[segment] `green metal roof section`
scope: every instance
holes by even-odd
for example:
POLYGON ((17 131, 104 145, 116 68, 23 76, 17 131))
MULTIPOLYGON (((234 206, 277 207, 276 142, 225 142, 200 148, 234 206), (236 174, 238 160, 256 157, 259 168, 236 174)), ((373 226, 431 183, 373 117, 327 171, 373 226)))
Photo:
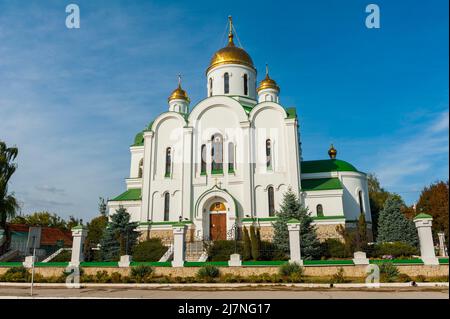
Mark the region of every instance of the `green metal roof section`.
POLYGON ((324 160, 302 161, 301 164, 301 173, 315 173, 326 172, 343 171, 347 171, 358 172, 358 170, 351 164, 345 161, 336 159, 327 159, 329 160, 324 160))
POLYGON ((140 132, 135 136, 134 143, 132 146, 142 146, 144 145, 144 141, 143 132, 140 132))
POLYGON ((423 213, 418 214, 417 216, 415 216, 414 220, 419 219, 432 219, 433 217, 431 215, 423 213))
POLYGON ((126 191, 113 199, 109 200, 112 201, 126 201, 141 200, 141 189, 130 189, 126 191))
POLYGON ((287 118, 297 118, 296 108, 294 107, 289 108, 285 109, 288 115, 287 118))
POLYGON ((333 190, 341 189, 343 188, 341 183, 339 179, 337 178, 323 178, 319 179, 303 179, 301 180, 302 190, 305 191, 312 191, 333 190))

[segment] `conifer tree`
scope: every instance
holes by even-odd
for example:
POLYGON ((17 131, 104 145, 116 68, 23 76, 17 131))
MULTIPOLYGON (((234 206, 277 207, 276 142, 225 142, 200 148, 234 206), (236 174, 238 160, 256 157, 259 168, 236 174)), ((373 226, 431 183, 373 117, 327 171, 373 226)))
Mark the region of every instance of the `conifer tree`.
POLYGON ((251 255, 251 244, 250 237, 248 231, 248 230, 245 225, 243 228, 243 238, 244 242, 243 247, 243 260, 250 260, 252 256, 251 255))
POLYGON ((116 213, 111 216, 111 221, 108 223, 101 241, 101 256, 103 261, 115 261, 119 259, 121 254, 132 254, 133 247, 136 244, 139 233, 135 230, 138 224, 135 222, 130 222, 130 215, 123 206, 116 210, 116 213))
POLYGON ((258 260, 260 255, 260 249, 258 240, 257 236, 256 227, 253 225, 251 225, 250 228, 250 233, 251 247, 251 251, 252 259, 254 260, 258 260))
POLYGON ((300 227, 301 253, 303 258, 311 259, 320 257, 321 247, 320 243, 317 238, 315 227, 311 224, 313 220, 306 208, 301 203, 294 192, 290 188, 284 195, 283 201, 281 205, 280 210, 277 214, 278 220, 273 224, 274 228, 274 243, 278 248, 284 252, 289 252, 289 235, 287 226, 287 222, 291 219, 294 218, 300 221, 300 227))
POLYGON ((384 242, 403 242, 411 245, 417 247, 418 243, 418 235, 413 221, 409 220, 402 214, 401 210, 404 203, 399 195, 394 194, 394 195, 389 196, 380 212, 378 222, 378 233, 377 242, 381 243, 384 242))

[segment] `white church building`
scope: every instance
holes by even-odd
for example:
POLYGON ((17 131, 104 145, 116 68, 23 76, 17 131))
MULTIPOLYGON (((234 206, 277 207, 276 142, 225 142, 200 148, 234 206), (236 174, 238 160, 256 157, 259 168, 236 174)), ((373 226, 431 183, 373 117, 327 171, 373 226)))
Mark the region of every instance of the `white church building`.
POLYGON ((253 224, 260 226, 263 239, 270 239, 273 234, 272 226, 285 193, 290 187, 309 210, 316 226, 319 238, 339 237, 335 227, 340 224, 348 227, 354 225, 360 214, 364 214, 370 228, 371 218, 366 175, 347 162, 336 158, 337 153, 333 146, 329 150, 329 159, 304 161, 302 155, 298 117, 295 108, 286 108, 281 104, 280 89, 275 81, 270 78, 267 70, 264 78, 258 83, 256 69, 249 54, 233 42, 234 32, 230 17, 230 26, 227 46, 215 52, 205 73, 206 98, 192 106, 188 96, 179 83, 168 99, 168 110, 153 120, 144 131, 138 133, 130 149, 131 157, 130 173, 126 181, 126 191, 108 202, 109 214, 113 214, 121 206, 127 209, 133 221, 140 222, 139 231, 151 237, 171 237, 172 225, 181 221, 187 225, 188 240, 199 238, 214 240, 232 238, 234 227, 253 224))

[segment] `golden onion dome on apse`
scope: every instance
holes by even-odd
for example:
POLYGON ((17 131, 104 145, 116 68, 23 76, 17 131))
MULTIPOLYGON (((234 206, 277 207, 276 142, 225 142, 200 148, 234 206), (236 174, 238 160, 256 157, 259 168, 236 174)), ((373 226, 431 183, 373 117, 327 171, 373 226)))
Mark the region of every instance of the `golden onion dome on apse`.
POLYGON ((246 51, 241 48, 235 46, 233 39, 233 32, 232 19, 229 15, 229 24, 228 45, 215 53, 212 58, 206 72, 215 67, 220 65, 229 64, 239 64, 254 68, 253 62, 250 56, 246 51))
POLYGON ((332 143, 331 146, 329 150, 328 149, 328 154, 331 159, 335 159, 337 154, 337 150, 334 147, 332 143))
POLYGON ((188 102, 190 102, 190 100, 186 92, 186 91, 181 88, 181 75, 178 75, 178 86, 171 94, 168 99, 169 102, 173 100, 179 99, 184 100, 188 102))
POLYGON ((261 90, 268 89, 274 89, 278 91, 280 91, 280 89, 276 82, 272 79, 269 76, 268 67, 266 64, 266 76, 260 83, 257 89, 257 92, 260 92, 261 90))

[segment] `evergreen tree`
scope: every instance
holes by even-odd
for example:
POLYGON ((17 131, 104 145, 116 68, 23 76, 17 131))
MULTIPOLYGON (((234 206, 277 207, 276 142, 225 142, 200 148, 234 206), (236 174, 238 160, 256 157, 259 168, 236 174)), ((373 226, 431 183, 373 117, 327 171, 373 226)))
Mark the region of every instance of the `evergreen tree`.
POLYGON ((304 258, 311 259, 320 257, 321 249, 321 245, 317 238, 315 227, 311 224, 313 220, 306 209, 291 189, 289 189, 284 195, 280 210, 277 214, 278 220, 273 224, 274 228, 274 243, 278 248, 284 252, 289 252, 289 235, 287 226, 287 222, 291 219, 294 218, 300 221, 300 229, 301 253, 304 258))
POLYGON ((136 244, 139 233, 135 230, 138 224, 135 222, 130 222, 130 215, 123 206, 116 210, 116 213, 111 216, 111 221, 108 223, 101 241, 101 256, 103 261, 115 261, 119 259, 121 254, 132 254, 133 247, 136 244))
POLYGON ((107 205, 105 199, 101 197, 99 197, 99 202, 98 206, 100 215, 102 216, 106 216, 107 214, 107 205))
POLYGON ((251 250, 251 253, 253 261, 254 260, 258 260, 259 258, 260 253, 260 249, 258 240, 257 236, 256 227, 253 225, 251 225, 250 228, 251 250))
POLYGON ((357 229, 357 233, 355 247, 356 251, 364 251, 367 245, 368 240, 367 237, 367 226, 365 218, 365 214, 361 213, 358 220, 357 229))
POLYGON ((250 260, 252 256, 251 255, 251 244, 250 237, 248 231, 248 230, 245 225, 243 228, 243 238, 244 242, 243 249, 243 260, 250 260))
POLYGON ((399 195, 394 194, 394 195, 389 196, 379 214, 378 225, 378 233, 377 242, 381 243, 384 242, 403 242, 411 245, 417 247, 418 243, 418 235, 413 221, 407 219, 402 213, 402 207, 404 206, 404 202, 399 195))

